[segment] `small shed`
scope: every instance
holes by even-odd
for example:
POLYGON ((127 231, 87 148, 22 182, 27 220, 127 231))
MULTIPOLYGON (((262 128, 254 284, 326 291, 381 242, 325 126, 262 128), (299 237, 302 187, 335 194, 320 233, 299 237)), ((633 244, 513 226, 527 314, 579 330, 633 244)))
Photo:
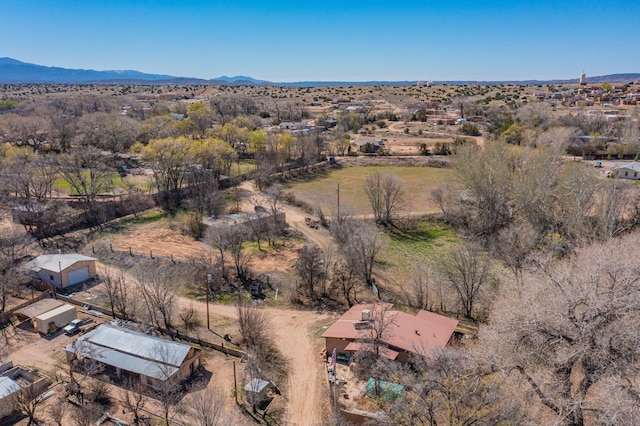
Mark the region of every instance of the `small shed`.
POLYGON ((279 391, 275 385, 271 381, 255 378, 248 383, 243 387, 246 392, 247 400, 255 406, 258 407, 264 402, 271 399, 270 392, 272 391, 278 395, 279 391))
POLYGON ((54 332, 60 328, 67 325, 77 317, 76 307, 69 304, 65 304, 61 306, 39 315, 34 318, 34 327, 39 333, 46 334, 54 332))
POLYGON ((37 279, 59 288, 63 288, 90 280, 96 276, 96 263, 97 259, 79 254, 54 254, 52 255, 41 255, 26 264, 25 268, 35 274, 37 279))
POLYGON ((66 304, 61 300, 45 298, 20 309, 14 312, 18 319, 22 321, 29 319, 33 320, 38 316, 66 304))

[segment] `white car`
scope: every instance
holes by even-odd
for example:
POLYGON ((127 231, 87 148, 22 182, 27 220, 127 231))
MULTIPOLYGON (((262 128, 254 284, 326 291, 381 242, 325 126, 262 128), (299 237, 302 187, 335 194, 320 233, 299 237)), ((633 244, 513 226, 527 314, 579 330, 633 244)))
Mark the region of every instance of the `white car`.
POLYGON ((68 335, 72 335, 80 331, 81 327, 84 323, 84 321, 80 319, 76 319, 63 328, 64 333, 68 335))

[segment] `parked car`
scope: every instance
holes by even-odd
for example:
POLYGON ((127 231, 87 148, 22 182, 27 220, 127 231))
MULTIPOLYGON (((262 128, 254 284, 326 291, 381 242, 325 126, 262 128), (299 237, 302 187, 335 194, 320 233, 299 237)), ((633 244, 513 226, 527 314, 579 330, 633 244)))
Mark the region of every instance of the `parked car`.
POLYGON ((602 166, 602 162, 601 161, 597 161, 594 163, 594 167, 599 168, 603 167, 602 166))
POLYGON ((68 335, 72 335, 82 330, 83 326, 93 321, 90 317, 86 319, 76 319, 74 320, 69 324, 63 328, 64 333, 68 335))

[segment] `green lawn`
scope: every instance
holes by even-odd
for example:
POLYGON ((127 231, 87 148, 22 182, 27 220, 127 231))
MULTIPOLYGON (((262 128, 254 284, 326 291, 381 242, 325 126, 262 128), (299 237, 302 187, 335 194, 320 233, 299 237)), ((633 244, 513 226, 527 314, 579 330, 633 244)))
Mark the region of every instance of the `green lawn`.
POLYGON ((416 229, 409 232, 396 231, 386 233, 389 237, 389 243, 381 254, 379 259, 383 270, 396 284, 401 286, 411 278, 413 265, 423 265, 427 266, 458 242, 454 229, 444 224, 425 220, 420 220, 416 229))
POLYGON ((363 185, 367 176, 377 171, 381 173, 392 173, 402 180, 405 190, 405 212, 437 212, 437 207, 431 199, 431 191, 451 181, 454 175, 454 170, 448 169, 425 167, 399 167, 355 166, 331 171, 308 180, 289 184, 288 188, 299 199, 314 207, 320 207, 326 216, 336 209, 337 199, 337 186, 340 185, 340 200, 341 206, 350 206, 354 208, 357 214, 369 214, 371 211, 367 197, 363 189, 363 185))
MULTIPOLYGON (((63 178, 56 178, 53 183, 53 189, 70 195, 78 195, 74 189, 71 186, 68 181, 63 178)), ((128 189, 129 185, 122 178, 118 173, 112 173, 111 180, 107 186, 106 192, 110 191, 117 187, 128 189)), ((89 174, 88 170, 86 173, 89 174)))
POLYGON ((255 171, 255 160, 251 159, 242 159, 232 165, 230 172, 231 176, 235 176, 255 171))

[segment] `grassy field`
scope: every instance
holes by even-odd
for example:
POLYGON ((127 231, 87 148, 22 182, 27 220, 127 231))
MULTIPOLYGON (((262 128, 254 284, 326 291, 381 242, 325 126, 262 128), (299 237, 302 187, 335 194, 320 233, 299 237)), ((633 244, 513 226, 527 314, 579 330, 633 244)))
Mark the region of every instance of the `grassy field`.
POLYGON ((411 279, 413 265, 423 265, 427 266, 458 242, 454 229, 444 224, 424 220, 420 220, 415 230, 408 232, 397 231, 387 233, 389 238, 388 244, 381 254, 380 263, 385 276, 389 283, 398 288, 411 279))
MULTIPOLYGON (((70 195, 78 195, 76 191, 72 187, 66 179, 62 178, 58 178, 54 180, 52 188, 55 190, 70 195)), ((128 188, 128 184, 123 180, 121 176, 114 172, 111 176, 111 180, 107 186, 107 191, 111 191, 115 188, 128 188)), ((89 179, 88 174, 88 170, 85 174, 88 181, 89 179)))
POLYGON ((252 159, 242 159, 232 165, 230 172, 232 176, 248 173, 255 171, 255 161, 252 159))
POLYGON ((363 185, 367 176, 375 172, 395 174, 404 183, 405 193, 404 209, 407 213, 412 212, 431 213, 437 211, 437 207, 431 199, 431 190, 441 186, 453 179, 453 170, 428 167, 408 167, 354 166, 328 172, 308 180, 288 184, 288 188, 299 199, 314 207, 321 208, 326 216, 336 209, 337 196, 336 187, 340 184, 340 202, 343 207, 349 206, 356 210, 356 214, 371 214, 371 209, 367 197, 363 189, 363 185))

